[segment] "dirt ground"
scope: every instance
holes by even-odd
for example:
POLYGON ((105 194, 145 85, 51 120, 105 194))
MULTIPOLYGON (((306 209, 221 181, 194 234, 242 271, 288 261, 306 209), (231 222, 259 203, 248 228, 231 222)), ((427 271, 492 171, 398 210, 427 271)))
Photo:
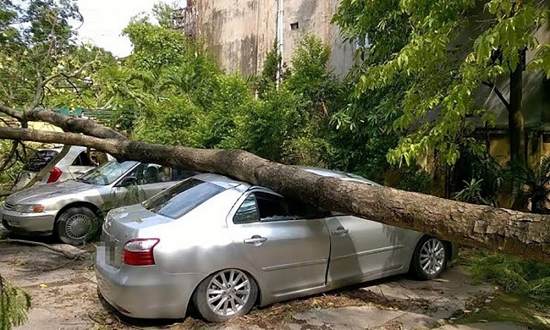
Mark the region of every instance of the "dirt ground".
MULTIPOLYGON (((19 330, 36 329, 46 330, 107 329, 299 329, 422 329, 448 326, 465 313, 470 313, 474 302, 489 303, 498 292, 491 286, 473 283, 462 267, 455 267, 446 272, 442 279, 429 282, 414 282, 401 277, 396 277, 343 290, 255 310, 247 316, 221 326, 208 325, 199 320, 189 317, 185 320, 165 322, 152 321, 142 322, 129 321, 114 313, 109 313, 96 296, 96 283, 93 270, 93 245, 80 249, 46 240, 38 240, 55 248, 62 249, 81 256, 77 259, 72 259, 41 246, 33 246, 10 243, 0 243, 0 274, 13 284, 25 289, 32 297, 32 306, 27 324, 15 328, 19 330)), ((508 329, 528 329, 522 327, 508 329)))

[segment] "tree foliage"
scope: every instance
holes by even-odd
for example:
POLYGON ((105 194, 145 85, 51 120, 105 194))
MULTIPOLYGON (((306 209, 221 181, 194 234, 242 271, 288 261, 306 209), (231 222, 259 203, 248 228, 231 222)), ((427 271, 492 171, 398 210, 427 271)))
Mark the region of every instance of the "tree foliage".
POLYGON ((27 319, 26 313, 31 304, 31 297, 24 291, 11 285, 0 276, 0 330, 10 330, 14 326, 22 325, 27 319))
POLYGON ((341 108, 344 85, 326 69, 330 51, 319 39, 312 36, 305 38, 298 48, 283 82, 278 90, 269 70, 257 79, 248 80, 238 76, 225 74, 217 65, 201 43, 190 39, 176 31, 151 24, 144 18, 133 21, 125 30, 134 44, 134 53, 118 66, 110 68, 102 97, 118 108, 134 110, 136 120, 124 127, 133 136, 142 140, 172 145, 183 145, 206 148, 230 148, 247 150, 272 160, 285 162, 327 166, 331 165, 334 147, 330 138, 336 133, 331 122, 332 116, 341 108), (263 89, 256 98, 256 87, 263 89))
POLYGON ((505 76, 510 76, 521 64, 522 54, 526 49, 535 53, 534 57, 527 67, 531 69, 541 69, 548 73, 548 44, 538 42, 533 33, 547 21, 548 11, 545 3, 537 1, 492 0, 488 1, 462 0, 444 0, 440 1, 420 0, 397 1, 393 0, 375 1, 343 0, 334 19, 351 39, 368 37, 372 44, 368 59, 357 75, 356 94, 361 95, 398 85, 401 92, 393 94, 391 102, 402 110, 394 122, 394 128, 402 134, 396 147, 389 153, 388 158, 392 163, 411 163, 431 149, 437 149, 440 156, 449 164, 454 164, 460 155, 459 144, 463 137, 472 132, 473 127, 467 117, 478 117, 482 125, 494 123, 493 113, 475 103, 474 93, 483 85, 495 86, 495 82, 505 76))

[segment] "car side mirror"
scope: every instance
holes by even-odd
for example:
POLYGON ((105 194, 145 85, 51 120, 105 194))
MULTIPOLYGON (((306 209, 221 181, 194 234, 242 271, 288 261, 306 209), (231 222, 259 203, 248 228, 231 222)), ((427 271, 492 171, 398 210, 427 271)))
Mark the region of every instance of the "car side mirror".
POLYGON ((136 177, 132 176, 127 176, 121 180, 117 186, 120 187, 128 187, 137 184, 138 181, 136 177))

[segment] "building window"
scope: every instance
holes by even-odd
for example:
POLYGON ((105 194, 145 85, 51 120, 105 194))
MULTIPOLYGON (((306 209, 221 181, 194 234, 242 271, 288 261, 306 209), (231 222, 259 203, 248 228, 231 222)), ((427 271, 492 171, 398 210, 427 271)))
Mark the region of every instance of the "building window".
POLYGON ((299 23, 297 22, 293 22, 295 23, 291 23, 290 26, 291 30, 295 30, 299 29, 299 23))

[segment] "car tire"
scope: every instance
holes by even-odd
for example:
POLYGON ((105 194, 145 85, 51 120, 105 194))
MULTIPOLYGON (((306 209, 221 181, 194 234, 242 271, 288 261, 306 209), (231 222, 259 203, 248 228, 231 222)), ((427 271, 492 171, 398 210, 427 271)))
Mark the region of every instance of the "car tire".
POLYGON ((409 272, 412 277, 418 280, 431 280, 439 277, 446 267, 449 261, 448 258, 448 245, 437 238, 426 235, 421 238, 416 247, 412 258, 409 272))
POLYGON ((243 271, 236 269, 226 269, 211 275, 202 281, 198 286, 194 293, 193 298, 194 307, 206 321, 217 323, 225 322, 235 317, 246 315, 253 307, 258 296, 258 287, 255 281, 250 275, 243 271))
POLYGON ((83 244, 85 240, 89 239, 97 229, 97 214, 88 208, 82 206, 80 207, 73 207, 66 210, 61 214, 57 220, 55 230, 60 240, 64 243, 77 246, 83 244))

